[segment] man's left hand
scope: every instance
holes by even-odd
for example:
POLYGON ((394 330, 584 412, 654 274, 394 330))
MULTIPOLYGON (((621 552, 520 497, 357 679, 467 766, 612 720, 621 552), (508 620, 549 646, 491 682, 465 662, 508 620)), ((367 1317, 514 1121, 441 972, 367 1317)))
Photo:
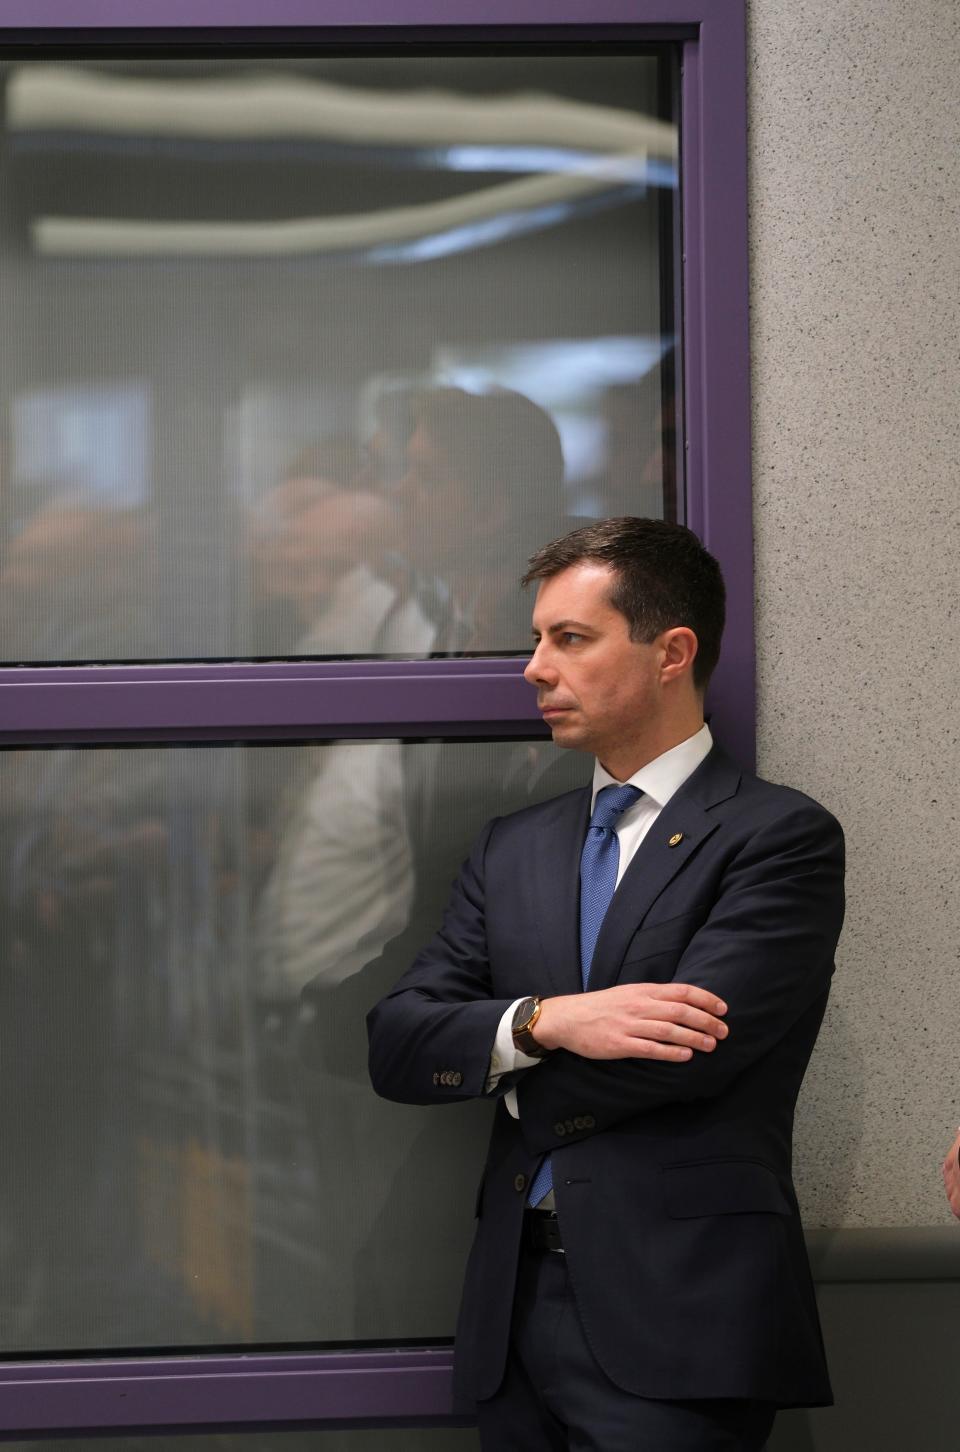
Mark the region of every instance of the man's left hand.
POLYGON ((951 1209, 956 1217, 960 1220, 960 1128, 957 1135, 948 1152, 942 1168, 943 1179, 951 1209))

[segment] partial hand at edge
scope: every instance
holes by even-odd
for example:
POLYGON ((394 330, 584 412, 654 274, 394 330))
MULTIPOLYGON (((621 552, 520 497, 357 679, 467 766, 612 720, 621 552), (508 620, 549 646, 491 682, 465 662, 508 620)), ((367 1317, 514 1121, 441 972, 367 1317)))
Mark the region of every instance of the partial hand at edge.
POLYGON ((949 1204, 955 1216, 960 1220, 960 1128, 957 1135, 947 1154, 942 1167, 942 1174, 949 1204))
POLYGON ((620 985, 607 989, 544 999, 532 1036, 547 1049, 563 1048, 588 1059, 640 1058, 673 1061, 689 1060, 695 1051, 710 1053, 729 1031, 720 1017, 728 1008, 716 995, 695 985, 669 982, 620 985))

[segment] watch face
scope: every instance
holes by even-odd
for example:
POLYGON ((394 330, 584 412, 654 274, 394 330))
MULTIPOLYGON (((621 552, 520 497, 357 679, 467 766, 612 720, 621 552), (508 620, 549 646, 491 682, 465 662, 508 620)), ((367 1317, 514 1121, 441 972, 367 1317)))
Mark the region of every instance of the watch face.
POLYGON ((529 996, 518 1004, 512 1019, 512 1030, 515 1032, 523 1028, 529 1021, 536 1007, 536 1000, 529 996))

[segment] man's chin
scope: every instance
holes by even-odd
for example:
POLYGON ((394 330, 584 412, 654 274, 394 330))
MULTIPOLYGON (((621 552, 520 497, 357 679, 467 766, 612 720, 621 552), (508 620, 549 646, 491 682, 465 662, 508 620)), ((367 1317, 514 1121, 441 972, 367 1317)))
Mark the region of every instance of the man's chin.
POLYGON ((573 749, 579 748, 585 749, 583 742, 583 728, 573 719, 569 719, 563 714, 548 721, 554 743, 561 746, 573 749))

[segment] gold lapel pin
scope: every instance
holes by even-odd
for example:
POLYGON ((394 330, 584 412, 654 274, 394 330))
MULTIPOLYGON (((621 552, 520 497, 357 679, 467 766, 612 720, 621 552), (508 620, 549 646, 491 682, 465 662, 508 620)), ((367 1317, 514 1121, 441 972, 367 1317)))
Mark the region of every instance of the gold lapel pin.
POLYGON ((668 841, 668 846, 672 848, 677 846, 683 839, 683 832, 676 832, 668 841))

